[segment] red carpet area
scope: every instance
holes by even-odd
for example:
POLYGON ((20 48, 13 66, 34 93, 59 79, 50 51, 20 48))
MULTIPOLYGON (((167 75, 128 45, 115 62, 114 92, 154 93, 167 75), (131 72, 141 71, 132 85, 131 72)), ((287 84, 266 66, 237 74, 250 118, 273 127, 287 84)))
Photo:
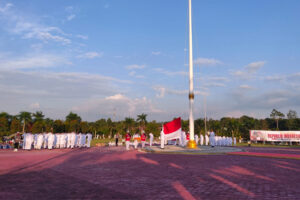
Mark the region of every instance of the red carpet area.
POLYGON ((233 155, 184 155, 143 153, 133 150, 125 152, 124 147, 97 147, 89 149, 72 149, 38 150, 13 152, 9 150, 0 150, 0 199, 112 199, 244 199, 300 199, 300 160, 280 157, 299 157, 300 153, 299 148, 244 148, 244 152, 233 155))

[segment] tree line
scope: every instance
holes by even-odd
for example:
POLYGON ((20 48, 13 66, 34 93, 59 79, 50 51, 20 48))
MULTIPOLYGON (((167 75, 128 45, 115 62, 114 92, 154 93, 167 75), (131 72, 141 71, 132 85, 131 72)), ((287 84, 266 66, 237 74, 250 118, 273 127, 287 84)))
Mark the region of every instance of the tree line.
MULTIPOLYGON (((135 118, 128 117, 120 121, 112 121, 110 118, 106 119, 100 119, 94 122, 83 121, 78 114, 71 112, 66 116, 64 120, 45 118, 45 117, 41 110, 34 113, 23 111, 16 115, 11 115, 5 112, 0 113, 0 136, 9 135, 18 132, 30 132, 34 133, 51 132, 57 133, 70 132, 85 133, 89 132, 95 134, 103 134, 106 136, 111 135, 111 136, 118 132, 121 134, 125 134, 128 129, 131 133, 140 132, 143 128, 147 134, 151 132, 156 136, 159 136, 162 125, 165 122, 147 121, 147 114, 142 113, 135 118)), ((195 134, 204 134, 205 131, 212 130, 218 135, 240 137, 245 139, 249 139, 249 130, 300 130, 300 120, 297 115, 297 111, 291 110, 285 115, 281 112, 275 109, 270 112, 270 117, 263 119, 258 119, 251 117, 245 115, 239 118, 224 117, 218 120, 212 119, 207 119, 205 128, 205 120, 201 118, 195 120, 195 134)), ((189 120, 182 120, 182 129, 188 132, 189 120)))

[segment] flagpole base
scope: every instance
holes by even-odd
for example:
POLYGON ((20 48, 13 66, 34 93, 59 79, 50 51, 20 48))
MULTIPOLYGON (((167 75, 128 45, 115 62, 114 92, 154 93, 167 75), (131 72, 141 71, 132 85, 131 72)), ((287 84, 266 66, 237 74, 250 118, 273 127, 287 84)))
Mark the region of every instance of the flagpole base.
POLYGON ((197 147, 197 145, 195 141, 193 140, 189 140, 188 144, 187 145, 188 148, 192 149, 196 149, 197 147))

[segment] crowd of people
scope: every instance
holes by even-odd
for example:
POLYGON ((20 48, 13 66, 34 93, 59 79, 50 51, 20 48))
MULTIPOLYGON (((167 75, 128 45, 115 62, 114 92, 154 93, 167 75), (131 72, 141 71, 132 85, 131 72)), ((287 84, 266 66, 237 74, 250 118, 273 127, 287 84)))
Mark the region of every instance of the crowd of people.
POLYGON ((92 138, 92 134, 90 133, 85 134, 81 133, 77 134, 73 132, 74 133, 55 133, 57 134, 49 133, 42 133, 38 134, 24 133, 23 135, 22 148, 26 150, 37 149, 51 149, 55 148, 59 149, 64 148, 75 148, 88 147, 88 149, 91 145, 92 138))
MULTIPOLYGON (((195 134, 194 139, 197 145, 201 145, 202 146, 204 145, 213 147, 218 146, 236 146, 236 138, 234 137, 220 136, 216 136, 214 132, 213 131, 209 131, 205 136, 201 134, 195 134)), ((142 131, 142 134, 136 133, 132 135, 131 135, 128 130, 125 136, 125 140, 126 150, 129 150, 131 145, 135 149, 137 149, 140 144, 141 148, 145 148, 146 144, 150 146, 151 147, 154 143, 154 136, 151 132, 147 137, 146 132, 142 131)), ((166 143, 164 144, 172 145, 187 146, 188 141, 190 140, 190 134, 183 131, 182 130, 181 138, 165 141, 166 143)), ((115 146, 118 146, 118 138, 120 137, 117 133, 115 136, 116 142, 115 146)), ((160 136, 158 139, 160 140, 160 136)))
MULTIPOLYGON (((224 136, 215 136, 215 134, 213 131, 209 131, 205 136, 201 134, 200 135, 196 134, 194 136, 194 140, 197 146, 198 145, 204 146, 202 145, 208 146, 210 145, 211 147, 218 146, 235 146, 236 144, 236 138, 234 137, 235 138, 224 136)), ((184 131, 181 132, 181 137, 180 137, 176 139, 165 141, 165 144, 174 145, 178 145, 184 147, 186 146, 190 139, 190 134, 184 131)))
MULTIPOLYGON (((73 132, 71 133, 45 133, 33 134, 31 133, 17 134, 15 138, 14 144, 19 144, 21 145, 14 145, 15 149, 20 148, 17 146, 21 146, 21 148, 26 150, 37 149, 51 149, 74 148, 91 147, 92 135, 93 134, 89 133, 85 134, 81 133, 78 134, 73 132)), ((114 135, 115 143, 109 143, 109 146, 118 146, 121 138, 122 143, 125 142, 126 150, 129 150, 131 145, 135 150, 140 146, 145 149, 146 144, 151 147, 154 143, 158 145, 160 142, 155 142, 153 134, 149 132, 148 136, 143 130, 140 135, 138 132, 132 135, 127 131, 123 140, 122 135, 118 133, 114 135)), ((206 135, 199 134, 195 134, 194 139, 197 145, 204 145, 213 147, 218 146, 236 146, 236 137, 216 136, 213 131, 209 131, 206 135)), ((181 138, 165 141, 165 144, 172 145, 187 146, 187 144, 190 139, 190 134, 183 131, 181 133, 181 138)), ((9 148, 13 145, 11 143, 9 147, 1 145, 1 148, 9 148)), ((104 138, 104 135, 100 138, 104 138)), ((160 140, 160 137, 157 138, 160 140)))

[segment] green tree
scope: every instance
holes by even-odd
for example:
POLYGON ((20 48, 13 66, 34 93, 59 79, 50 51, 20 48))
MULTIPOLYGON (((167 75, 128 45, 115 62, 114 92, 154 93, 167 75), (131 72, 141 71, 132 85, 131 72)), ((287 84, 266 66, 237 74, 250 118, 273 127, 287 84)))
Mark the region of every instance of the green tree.
POLYGON ((32 128, 32 133, 41 133, 45 131, 45 124, 42 120, 38 120, 34 122, 32 128))
POLYGON ((68 133, 69 132, 75 132, 75 133, 79 132, 80 128, 80 123, 76 120, 70 120, 72 121, 68 121, 67 126, 68 133))
POLYGON ((53 132, 56 133, 61 133, 65 132, 65 125, 63 121, 61 120, 55 120, 53 123, 53 132))
POLYGON ((148 123, 145 131, 147 132, 145 133, 154 133, 152 134, 156 137, 159 137, 160 135, 161 124, 156 122, 157 121, 152 121, 148 123))
POLYGON ((66 116, 66 130, 69 132, 78 132, 80 131, 80 127, 81 117, 75 113, 71 112, 66 116))
POLYGON ((242 116, 239 120, 240 123, 239 130, 241 137, 247 140, 251 139, 250 138, 249 132, 252 128, 253 130, 255 126, 255 119, 251 117, 247 116, 243 115, 245 116, 242 116))
POLYGON ((189 132, 189 120, 183 120, 182 118, 181 122, 182 130, 184 130, 186 133, 189 132))
POLYGON ((287 114, 287 118, 290 119, 294 119, 298 118, 297 113, 297 112, 293 110, 289 110, 289 112, 287 114))
POLYGON ((80 129, 82 133, 86 133, 89 132, 89 126, 87 122, 86 121, 82 121, 81 123, 80 121, 80 129))
POLYGON ((0 135, 8 135, 9 133, 10 123, 11 117, 8 113, 4 112, 3 112, 1 113, 0 114, 0 135))
POLYGON ((197 133, 202 134, 203 134, 205 130, 203 129, 205 129, 204 120, 205 119, 196 119, 194 123, 195 125, 195 134, 199 134, 197 133))
POLYGON ((75 113, 71 112, 66 116, 66 121, 68 121, 77 120, 80 124, 81 120, 81 117, 75 113))
POLYGON ((126 126, 126 128, 130 131, 132 131, 134 127, 135 121, 133 118, 127 117, 126 117, 124 122, 126 126))
POLYGON ((23 132, 30 131, 29 129, 30 125, 30 124, 32 121, 32 116, 30 112, 22 111, 21 111, 18 116, 19 116, 20 121, 23 122, 23 132))
POLYGON ((287 124, 289 130, 298 130, 300 127, 299 128, 300 123, 299 125, 299 120, 297 114, 297 112, 293 110, 289 110, 289 112, 287 114, 288 121, 287 124))
POLYGON ((113 127, 114 129, 114 124, 110 118, 109 117, 106 121, 107 126, 109 130, 109 133, 112 137, 113 127))
POLYGON ((45 131, 48 132, 53 132, 53 120, 49 118, 46 118, 44 121, 46 131, 45 129, 45 131))
POLYGON ((41 112, 43 111, 35 111, 37 112, 32 114, 32 115, 34 118, 33 122, 34 120, 34 122, 39 121, 43 121, 44 117, 43 113, 41 112))
POLYGON ((143 114, 137 115, 137 122, 139 122, 141 128, 144 129, 145 129, 146 123, 147 123, 147 119, 145 118, 147 118, 147 114, 141 113, 143 114))
POLYGON ((278 131, 279 129, 279 119, 282 119, 285 115, 279 111, 275 109, 273 109, 270 115, 270 117, 274 119, 276 121, 276 125, 278 131))
POLYGON ((20 132, 22 128, 21 127, 21 123, 20 121, 17 117, 13 117, 10 125, 10 133, 15 133, 20 132))

